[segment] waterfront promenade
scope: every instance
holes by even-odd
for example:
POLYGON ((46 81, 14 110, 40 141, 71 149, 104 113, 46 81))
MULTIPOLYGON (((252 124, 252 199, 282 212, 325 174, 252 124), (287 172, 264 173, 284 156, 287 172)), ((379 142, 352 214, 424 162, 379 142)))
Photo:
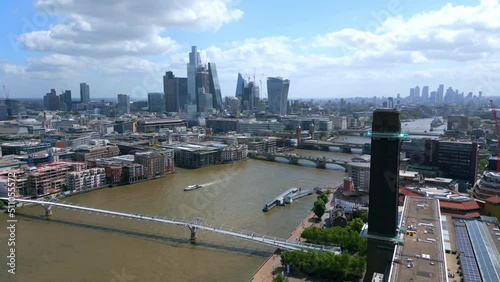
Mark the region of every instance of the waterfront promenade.
MULTIPOLYGON (((281 272, 286 270, 281 263, 280 250, 276 250, 268 259, 254 274, 250 280, 252 282, 272 281, 274 276, 281 272)), ((329 197, 329 202, 327 205, 327 210, 320 221, 316 219, 314 212, 310 212, 306 217, 296 228, 290 235, 287 239, 290 241, 301 240, 301 235, 304 229, 312 226, 321 227, 329 215, 329 211, 331 208, 331 203, 333 202, 333 198, 334 192, 329 197)), ((288 277, 290 282, 297 281, 304 281, 298 278, 288 277)), ((335 188, 332 192, 336 190, 335 188)))

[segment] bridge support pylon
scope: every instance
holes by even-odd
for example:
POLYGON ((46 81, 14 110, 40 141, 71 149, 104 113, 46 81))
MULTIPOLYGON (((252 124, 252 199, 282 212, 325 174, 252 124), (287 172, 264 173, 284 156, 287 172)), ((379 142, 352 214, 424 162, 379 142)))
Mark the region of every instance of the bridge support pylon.
POLYGON ((299 164, 298 160, 299 162, 299 158, 289 157, 289 164, 297 165, 299 164))
POLYGON ((317 160, 316 163, 316 168, 326 169, 326 163, 325 161, 317 160))
POLYGON ((196 242, 196 232, 197 228, 194 226, 188 226, 189 229, 191 233, 191 235, 190 239, 192 244, 195 244, 196 242))
POLYGON ((352 152, 351 148, 347 147, 343 147, 345 148, 342 148, 342 152, 345 153, 352 153, 352 152))
POLYGON ((52 205, 41 205, 45 210, 45 216, 48 217, 52 215, 52 205))

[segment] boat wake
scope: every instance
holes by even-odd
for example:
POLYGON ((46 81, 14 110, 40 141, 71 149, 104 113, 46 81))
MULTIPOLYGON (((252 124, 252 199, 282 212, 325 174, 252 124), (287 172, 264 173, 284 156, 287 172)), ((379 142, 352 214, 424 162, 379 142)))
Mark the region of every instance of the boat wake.
POLYGON ((220 181, 211 181, 213 182, 209 182, 201 184, 199 185, 205 186, 203 187, 213 185, 218 183, 220 181))

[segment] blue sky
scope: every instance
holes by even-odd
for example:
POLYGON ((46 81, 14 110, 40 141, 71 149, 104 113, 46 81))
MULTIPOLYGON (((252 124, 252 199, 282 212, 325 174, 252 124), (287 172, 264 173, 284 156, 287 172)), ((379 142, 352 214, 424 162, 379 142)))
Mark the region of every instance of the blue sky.
POLYGON ((60 0, 26 1, 0 1, 3 18, 0 29, 0 67, 0 82, 9 88, 11 97, 41 97, 53 87, 58 92, 68 89, 72 90, 74 99, 79 97, 79 82, 87 82, 91 89, 91 98, 116 97, 116 93, 129 93, 134 100, 144 99, 148 92, 162 91, 161 78, 165 71, 172 70, 176 76, 185 77, 190 45, 197 45, 203 60, 217 63, 223 96, 234 96, 237 73, 253 76, 254 70, 257 83, 269 76, 281 76, 291 79, 290 98, 332 98, 362 96, 407 96, 410 87, 428 85, 431 90, 441 83, 467 93, 481 91, 487 95, 497 95, 500 87, 499 57, 500 43, 500 4, 494 0, 472 1, 419 1, 399 0, 377 1, 304 1, 222 0, 116 1, 82 1, 60 0))

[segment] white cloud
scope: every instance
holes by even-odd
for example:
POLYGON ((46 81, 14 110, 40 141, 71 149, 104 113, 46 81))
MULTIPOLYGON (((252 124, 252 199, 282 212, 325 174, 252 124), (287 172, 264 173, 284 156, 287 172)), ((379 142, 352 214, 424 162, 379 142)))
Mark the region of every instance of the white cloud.
POLYGON ((102 1, 96 0, 82 1, 38 0, 35 5, 39 11, 57 16, 63 21, 47 30, 35 31, 21 34, 18 39, 27 48, 31 50, 50 52, 72 55, 95 57, 144 56, 162 55, 176 50, 180 47, 172 38, 162 35, 169 27, 181 27, 193 30, 217 30, 223 25, 241 18, 244 13, 240 10, 231 8, 229 1, 224 0, 206 1, 199 0, 137 1, 132 0, 122 1, 102 1))
POLYGON ((25 68, 22 66, 21 66, 10 64, 5 63, 1 65, 2 67, 2 71, 6 74, 22 75, 23 74, 26 72, 25 68))
POLYGON ((389 17, 384 21, 373 31, 368 31, 349 29, 345 29, 327 34, 316 36, 309 47, 337 47, 344 48, 347 55, 352 57, 351 65, 362 64, 380 57, 395 59, 385 61, 393 64, 408 63, 425 63, 431 60, 470 61, 486 58, 497 54, 500 49, 499 39, 500 31, 500 4, 496 1, 483 0, 478 6, 455 6, 450 3, 438 10, 420 13, 406 20, 399 16, 389 17))

